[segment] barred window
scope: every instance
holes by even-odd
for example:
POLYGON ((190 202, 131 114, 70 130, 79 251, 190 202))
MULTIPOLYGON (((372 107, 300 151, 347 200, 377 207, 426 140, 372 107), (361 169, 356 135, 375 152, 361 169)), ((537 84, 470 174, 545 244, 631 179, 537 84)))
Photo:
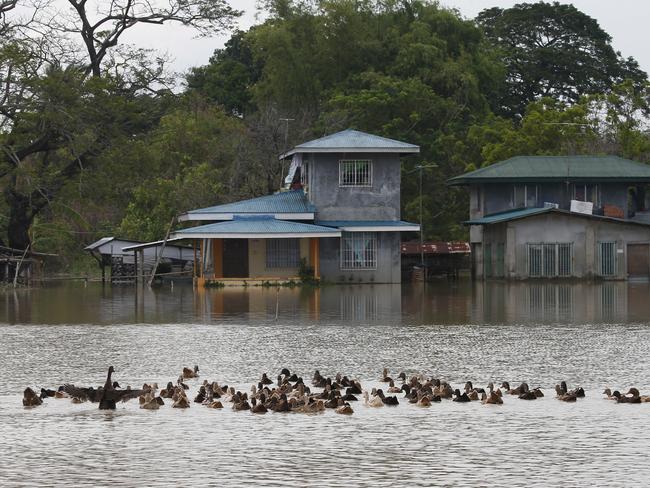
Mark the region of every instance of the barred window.
POLYGON ((598 242, 598 272, 600 276, 612 276, 616 275, 616 242, 598 242))
POLYGON ((572 274, 572 268, 573 254, 572 243, 537 243, 533 244, 529 243, 527 246, 527 269, 529 277, 570 277, 572 274))
POLYGON ((341 239, 341 270, 348 270, 376 269, 377 265, 377 241, 376 234, 371 232, 343 232, 341 239))
POLYGON ((369 160, 341 160, 339 163, 339 186, 344 187, 367 187, 372 186, 372 162, 369 160))
POLYGON ((300 260, 300 248, 299 239, 266 239, 266 268, 269 269, 294 268, 299 266, 300 260))

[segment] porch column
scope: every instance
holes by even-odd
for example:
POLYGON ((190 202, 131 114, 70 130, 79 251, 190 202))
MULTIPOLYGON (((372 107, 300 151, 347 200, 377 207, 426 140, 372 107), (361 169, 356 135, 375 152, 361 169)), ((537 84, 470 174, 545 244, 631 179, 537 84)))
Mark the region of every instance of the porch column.
POLYGON ((313 268, 314 272, 314 278, 319 280, 320 276, 320 267, 319 244, 319 238, 313 236, 310 240, 310 263, 313 268))
POLYGON ((214 278, 223 278, 223 239, 219 238, 212 239, 212 241, 214 278))

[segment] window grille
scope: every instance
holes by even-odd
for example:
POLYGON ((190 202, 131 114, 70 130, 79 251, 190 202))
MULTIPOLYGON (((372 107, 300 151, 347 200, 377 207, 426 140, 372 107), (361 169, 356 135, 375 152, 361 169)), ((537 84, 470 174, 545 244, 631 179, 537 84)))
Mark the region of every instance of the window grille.
POLYGON ((344 187, 368 187, 372 186, 372 162, 369 160, 341 160, 339 163, 339 186, 344 187))
POLYGON ((377 239, 375 233, 367 232, 343 232, 341 239, 341 270, 348 270, 376 269, 377 265, 377 239))
POLYGON ((266 242, 266 268, 269 269, 295 268, 299 266, 300 262, 300 248, 299 239, 268 239, 266 242))
POLYGON ((572 243, 557 243, 558 249, 558 276, 563 277, 568 277, 572 275, 572 243))
POLYGON ((598 242, 598 274, 601 276, 614 276, 616 273, 616 242, 598 242))
POLYGON ((570 277, 572 274, 572 262, 573 258, 572 243, 539 243, 533 244, 529 243, 527 246, 527 269, 529 277, 570 277))

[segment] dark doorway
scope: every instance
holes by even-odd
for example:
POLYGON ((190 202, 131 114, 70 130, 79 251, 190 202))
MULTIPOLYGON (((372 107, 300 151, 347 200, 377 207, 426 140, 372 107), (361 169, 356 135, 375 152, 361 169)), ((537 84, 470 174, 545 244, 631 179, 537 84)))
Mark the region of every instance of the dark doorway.
POLYGON ((223 278, 246 278, 249 276, 248 257, 248 239, 223 239, 223 278))
POLYGON ((650 275, 650 244, 627 244, 627 267, 628 277, 633 278, 648 278, 650 275))

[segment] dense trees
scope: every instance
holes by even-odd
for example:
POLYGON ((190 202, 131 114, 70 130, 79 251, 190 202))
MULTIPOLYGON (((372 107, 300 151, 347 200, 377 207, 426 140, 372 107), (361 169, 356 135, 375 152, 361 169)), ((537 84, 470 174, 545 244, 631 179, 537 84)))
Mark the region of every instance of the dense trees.
POLYGON ((279 188, 283 169, 276 155, 295 144, 348 126, 421 145, 422 155, 406 159, 403 168, 403 218, 418 219, 420 199, 413 167, 423 161, 438 165, 424 173, 423 203, 427 238, 465 238, 466 193, 444 185, 449 176, 517 154, 615 153, 643 160, 650 160, 650 143, 647 135, 648 95, 646 76, 633 59, 625 59, 611 48, 611 40, 595 21, 571 6, 545 3, 515 5, 512 9, 487 9, 474 21, 461 18, 457 12, 423 0, 266 0, 266 20, 246 31, 235 31, 223 48, 217 49, 209 62, 188 72, 181 94, 165 88, 180 83, 165 70, 165 58, 121 43, 124 32, 141 24, 179 22, 205 33, 230 27, 237 14, 222 0, 143 2, 131 0, 99 3, 99 12, 86 1, 68 0, 70 9, 46 24, 46 14, 19 18, 11 1, 0 2, 0 126, 0 177, 4 197, 0 207, 0 237, 14 247, 34 246, 72 253, 99 234, 116 234, 145 240, 162 237, 173 214, 192 208, 265 194, 279 188), (34 39, 24 26, 49 35, 34 39))
POLYGON ((624 58, 612 48, 610 36, 600 27, 596 21, 569 4, 539 2, 518 4, 508 9, 494 8, 486 9, 478 15, 477 21, 487 37, 500 51, 507 69, 506 86, 496 109, 504 114, 522 116, 528 104, 542 97, 553 97, 559 100, 574 103, 583 95, 607 92, 613 85, 629 79, 641 84, 646 81, 646 76, 633 58, 624 58))

